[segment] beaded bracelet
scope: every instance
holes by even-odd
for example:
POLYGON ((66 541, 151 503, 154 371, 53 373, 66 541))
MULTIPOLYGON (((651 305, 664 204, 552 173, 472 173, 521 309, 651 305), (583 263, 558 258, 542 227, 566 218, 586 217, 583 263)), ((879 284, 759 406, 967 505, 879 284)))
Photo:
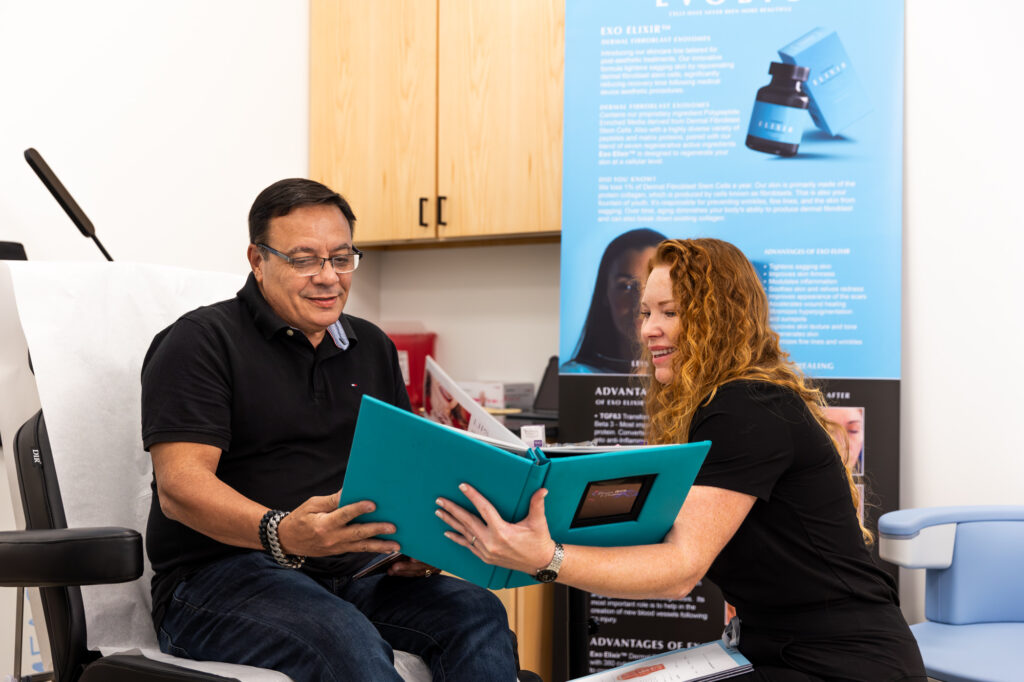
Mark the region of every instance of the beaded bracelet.
POLYGON ((265 551, 270 552, 270 546, 267 535, 267 531, 270 519, 276 514, 276 510, 271 509, 264 514, 260 522, 258 531, 260 543, 265 551))
POLYGON ((277 533, 279 523, 290 513, 285 511, 273 510, 265 515, 267 521, 265 534, 267 550, 278 564, 284 567, 296 569, 302 567, 306 559, 306 556, 286 554, 282 550, 277 533))

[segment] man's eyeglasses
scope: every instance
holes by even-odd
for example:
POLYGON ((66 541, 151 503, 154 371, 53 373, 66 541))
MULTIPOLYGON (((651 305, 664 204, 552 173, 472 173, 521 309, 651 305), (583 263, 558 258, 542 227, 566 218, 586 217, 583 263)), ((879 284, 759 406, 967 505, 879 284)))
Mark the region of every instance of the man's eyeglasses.
POLYGON ((291 257, 275 249, 264 243, 256 243, 257 247, 274 254, 287 262, 299 276, 312 277, 321 272, 325 264, 329 261, 334 271, 339 274, 349 273, 356 270, 363 254, 359 249, 352 247, 352 253, 342 254, 324 258, 317 256, 307 256, 291 257))

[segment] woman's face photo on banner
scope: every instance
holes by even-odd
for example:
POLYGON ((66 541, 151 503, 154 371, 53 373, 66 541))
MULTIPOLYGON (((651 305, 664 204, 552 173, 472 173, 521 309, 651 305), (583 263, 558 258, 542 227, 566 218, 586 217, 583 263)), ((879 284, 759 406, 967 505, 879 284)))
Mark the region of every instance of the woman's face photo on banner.
POLYGON ((589 308, 578 343, 571 359, 562 365, 561 373, 629 374, 633 372, 639 349, 639 303, 641 291, 647 275, 648 263, 658 244, 666 238, 662 233, 646 228, 637 228, 618 235, 606 247, 599 265, 589 308))
POLYGON ((837 431, 835 435, 840 445, 840 453, 848 470, 855 476, 863 475, 864 471, 865 411, 863 407, 842 407, 834 406, 826 409, 826 416, 836 424, 837 431))

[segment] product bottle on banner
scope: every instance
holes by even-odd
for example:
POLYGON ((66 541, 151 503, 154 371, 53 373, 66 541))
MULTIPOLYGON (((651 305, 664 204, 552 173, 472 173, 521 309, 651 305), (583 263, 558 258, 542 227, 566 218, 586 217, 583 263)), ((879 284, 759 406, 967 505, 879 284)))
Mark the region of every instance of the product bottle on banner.
POLYGON ((802 83, 806 82, 809 74, 809 68, 772 61, 769 70, 772 80, 768 85, 758 90, 746 138, 746 146, 754 150, 788 157, 796 155, 802 135, 809 105, 809 98, 803 91, 802 83))

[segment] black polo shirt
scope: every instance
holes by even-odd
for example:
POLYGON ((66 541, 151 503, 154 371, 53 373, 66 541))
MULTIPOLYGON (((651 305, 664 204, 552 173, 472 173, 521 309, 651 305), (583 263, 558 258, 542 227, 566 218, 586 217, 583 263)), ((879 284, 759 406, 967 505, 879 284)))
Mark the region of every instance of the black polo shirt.
MULTIPOLYGON (((312 496, 336 493, 342 486, 361 397, 365 394, 409 410, 409 401, 394 345, 378 327, 357 317, 343 315, 315 349, 303 333, 290 327, 268 306, 252 274, 235 298, 189 312, 155 337, 144 361, 142 373, 142 433, 145 449, 162 442, 195 442, 222 449, 216 476, 240 493, 273 509, 291 510, 312 496)), ((159 625, 166 602, 179 580, 202 566, 230 554, 250 550, 226 545, 167 518, 161 511, 155 481, 145 544, 153 569, 154 621, 159 625)), ((345 574, 364 564, 372 554, 354 554, 308 561, 309 570, 345 574)))

